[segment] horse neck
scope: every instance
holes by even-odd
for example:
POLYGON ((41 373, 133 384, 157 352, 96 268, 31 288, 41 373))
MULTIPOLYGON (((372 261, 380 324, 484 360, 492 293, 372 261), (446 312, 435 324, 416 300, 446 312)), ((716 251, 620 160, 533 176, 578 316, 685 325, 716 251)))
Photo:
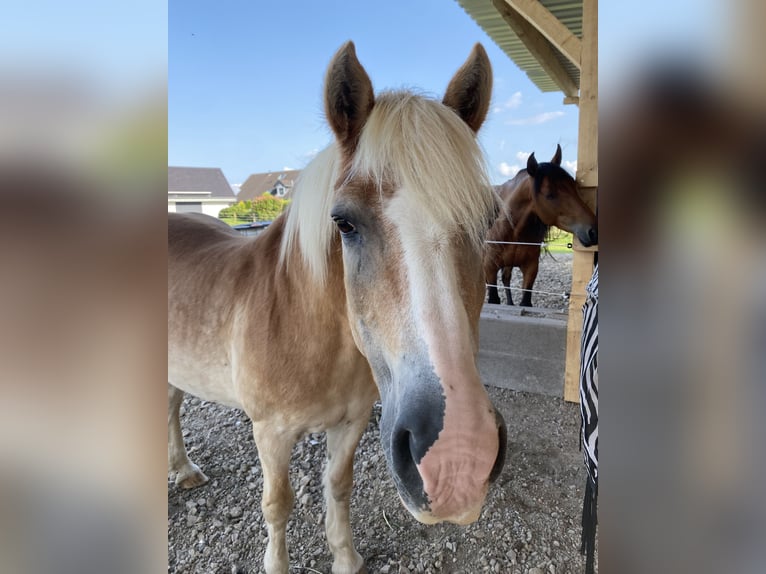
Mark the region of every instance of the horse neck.
POLYGON ((515 189, 508 199, 507 206, 511 223, 513 229, 514 241, 542 242, 550 227, 541 220, 536 211, 533 199, 533 182, 528 176, 525 181, 515 189))
POLYGON ((326 279, 325 284, 320 284, 314 279, 302 257, 298 243, 293 244, 285 262, 279 262, 278 256, 285 229, 286 216, 282 215, 257 238, 252 241, 250 248, 253 256, 261 259, 262 265, 255 265, 254 274, 259 276, 254 284, 261 284, 265 278, 266 284, 266 291, 255 296, 271 297, 274 304, 288 308, 305 317, 313 317, 320 320, 329 319, 346 315, 345 287, 343 280, 342 254, 337 240, 332 242, 328 255, 326 279))

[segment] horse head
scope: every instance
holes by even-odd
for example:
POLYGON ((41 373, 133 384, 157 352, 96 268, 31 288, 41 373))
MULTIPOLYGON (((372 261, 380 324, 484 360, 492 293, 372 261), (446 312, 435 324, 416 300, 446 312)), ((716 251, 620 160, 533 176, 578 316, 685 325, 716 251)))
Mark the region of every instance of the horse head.
POLYGON ((554 225, 559 228, 573 233, 585 247, 597 244, 598 238, 596 217, 592 210, 587 206, 578 193, 576 181, 568 172, 561 167, 562 152, 559 144, 551 162, 538 163, 533 153, 529 156, 527 164, 527 172, 533 181, 533 190, 532 195, 535 208, 535 212, 545 225, 549 226, 554 225))
POLYGON ((385 92, 375 97, 371 81, 356 56, 354 45, 350 41, 338 50, 326 73, 324 98, 326 117, 335 136, 339 159, 330 214, 339 235, 347 311, 354 342, 370 364, 384 406, 380 425, 382 446, 401 500, 416 519, 427 524, 443 521, 466 524, 478 519, 489 485, 502 468, 506 447, 504 421, 492 404, 480 380, 476 362, 479 316, 485 295, 481 264, 484 236, 498 209, 475 136, 488 111, 492 82, 491 67, 485 51, 478 43, 451 81, 441 102, 408 92, 385 92), (437 288, 442 296, 432 297, 437 288))

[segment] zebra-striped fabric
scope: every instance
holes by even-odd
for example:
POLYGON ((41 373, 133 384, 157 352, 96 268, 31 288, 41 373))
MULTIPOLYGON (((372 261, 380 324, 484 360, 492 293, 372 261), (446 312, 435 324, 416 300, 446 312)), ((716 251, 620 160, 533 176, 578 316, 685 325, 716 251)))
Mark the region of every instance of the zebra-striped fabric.
POLYGON ((586 300, 583 307, 583 326, 581 342, 580 399, 581 425, 581 443, 587 474, 582 520, 582 538, 581 551, 586 557, 586 574, 592 574, 594 570, 595 544, 597 521, 598 467, 598 264, 596 264, 592 277, 586 288, 586 300))
POLYGON ((596 265, 591 279, 586 288, 586 301, 583 307, 583 326, 581 342, 580 405, 582 422, 581 429, 582 448, 589 477, 596 483, 598 476, 598 265, 596 265))

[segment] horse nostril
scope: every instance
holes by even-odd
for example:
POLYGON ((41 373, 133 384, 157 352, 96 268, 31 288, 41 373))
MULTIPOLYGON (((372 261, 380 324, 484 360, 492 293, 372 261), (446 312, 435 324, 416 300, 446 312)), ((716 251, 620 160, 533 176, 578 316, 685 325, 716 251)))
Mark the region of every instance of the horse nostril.
POLYGON ((598 234, 596 228, 590 228, 588 231, 588 236, 592 246, 598 243, 598 234))
POLYGON ((411 447, 412 443, 412 433, 408 430, 400 430, 396 435, 394 442, 394 448, 398 451, 401 456, 407 455, 408 459, 412 457, 411 447))
POLYGON ((419 479, 419 474, 415 465, 419 459, 417 455, 411 431, 402 429, 395 433, 392 442, 392 457, 394 465, 394 470, 403 478, 411 480, 419 479))

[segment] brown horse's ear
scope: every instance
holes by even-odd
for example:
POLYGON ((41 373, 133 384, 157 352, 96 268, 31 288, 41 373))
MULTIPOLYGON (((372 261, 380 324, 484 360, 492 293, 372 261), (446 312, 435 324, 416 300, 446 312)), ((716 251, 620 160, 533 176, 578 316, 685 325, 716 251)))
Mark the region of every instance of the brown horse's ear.
POLYGON ((562 151, 560 145, 561 144, 557 144, 557 148, 554 156, 551 161, 552 164, 559 166, 561 165, 562 157, 562 151))
POLYGON ((353 42, 349 41, 340 48, 332 59, 326 74, 324 100, 326 118, 338 141, 345 151, 352 153, 356 146, 360 134, 374 104, 374 95, 371 80, 357 58, 353 42))
POLYGON ((538 166, 538 163, 535 157, 533 152, 529 157, 527 161, 527 171, 530 176, 534 177, 536 174, 538 166))
POLYGON ((455 110, 474 132, 478 131, 485 119, 488 111, 491 98, 492 84, 492 71, 490 62, 486 52, 482 45, 477 43, 466 61, 456 73, 450 82, 443 99, 443 103, 455 110))

